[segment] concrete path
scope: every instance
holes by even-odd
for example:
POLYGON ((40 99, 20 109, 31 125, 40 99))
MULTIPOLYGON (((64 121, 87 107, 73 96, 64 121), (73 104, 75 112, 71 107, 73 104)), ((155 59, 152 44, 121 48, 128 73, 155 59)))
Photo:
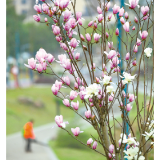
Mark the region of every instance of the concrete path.
MULTIPOLYGON (((50 147, 43 146, 35 143, 32 143, 31 146, 32 152, 25 152, 25 145, 26 145, 25 141, 22 137, 21 133, 16 133, 6 137, 6 160, 58 160, 58 159, 50 147)), ((39 142, 47 143, 50 139, 55 138, 56 138, 57 132, 59 128, 57 127, 56 126, 53 130, 52 127, 55 124, 53 123, 39 127, 35 128, 34 131, 37 140, 41 141, 39 142)))

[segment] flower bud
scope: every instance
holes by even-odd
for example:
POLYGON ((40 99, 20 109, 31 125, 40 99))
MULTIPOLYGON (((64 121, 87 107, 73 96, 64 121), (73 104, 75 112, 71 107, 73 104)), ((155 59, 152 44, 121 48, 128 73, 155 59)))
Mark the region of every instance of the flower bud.
POLYGON ((94 141, 92 148, 95 149, 96 149, 98 144, 97 145, 97 141, 94 141))

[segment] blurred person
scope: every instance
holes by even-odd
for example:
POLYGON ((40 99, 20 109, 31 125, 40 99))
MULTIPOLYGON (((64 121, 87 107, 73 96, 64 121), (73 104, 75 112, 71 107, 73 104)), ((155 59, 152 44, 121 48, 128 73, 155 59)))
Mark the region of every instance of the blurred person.
POLYGON ((33 130, 33 126, 34 120, 31 119, 30 121, 25 124, 22 131, 23 137, 24 137, 26 141, 26 145, 25 150, 27 152, 31 152, 31 142, 36 142, 35 137, 33 130))
POLYGON ((11 67, 11 72, 13 75, 15 84, 15 88, 19 87, 18 80, 18 75, 19 71, 17 66, 15 65, 13 65, 12 69, 11 67))

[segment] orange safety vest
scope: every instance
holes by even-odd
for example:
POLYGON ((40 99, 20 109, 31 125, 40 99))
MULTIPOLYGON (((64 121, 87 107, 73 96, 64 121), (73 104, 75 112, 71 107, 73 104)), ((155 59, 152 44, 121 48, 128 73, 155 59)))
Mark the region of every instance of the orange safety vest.
POLYGON ((35 139, 35 136, 33 132, 33 124, 31 122, 27 122, 24 126, 23 128, 24 130, 24 135, 23 133, 24 138, 29 139, 27 138, 35 139))

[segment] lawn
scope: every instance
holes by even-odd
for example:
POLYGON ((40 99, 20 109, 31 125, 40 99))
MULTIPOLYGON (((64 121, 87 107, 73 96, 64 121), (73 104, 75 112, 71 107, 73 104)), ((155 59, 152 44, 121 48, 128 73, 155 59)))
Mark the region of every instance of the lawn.
MULTIPOLYGON (((28 120, 32 118, 36 121, 35 122, 34 127, 38 126, 53 122, 54 124, 55 120, 54 119, 57 114, 57 109, 56 104, 57 106, 56 100, 57 98, 52 94, 51 89, 50 87, 45 88, 40 88, 32 87, 28 88, 21 88, 17 89, 9 90, 6 91, 6 135, 20 131, 28 120), (18 102, 18 97, 23 96, 31 98, 35 101, 41 100, 44 103, 45 107, 43 108, 36 108, 32 106, 24 104, 18 102)), ((57 101, 60 106, 60 114, 62 114, 65 120, 67 117, 67 120, 75 115, 74 114, 74 113, 65 106, 63 105, 62 101, 57 101)))

